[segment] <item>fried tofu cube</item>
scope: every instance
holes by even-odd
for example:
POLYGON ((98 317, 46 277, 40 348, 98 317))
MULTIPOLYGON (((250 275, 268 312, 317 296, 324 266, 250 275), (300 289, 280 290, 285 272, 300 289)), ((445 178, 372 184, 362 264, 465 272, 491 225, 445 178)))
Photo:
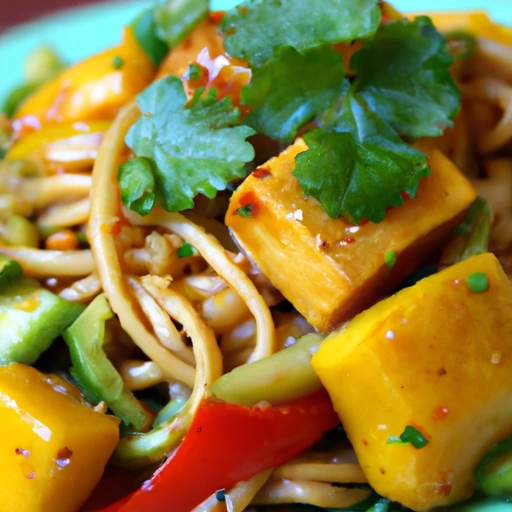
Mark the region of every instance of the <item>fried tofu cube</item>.
POLYGON ((440 248, 476 197, 473 187, 451 162, 435 149, 428 160, 433 173, 422 180, 416 199, 405 201, 402 206, 388 210, 385 220, 378 224, 368 223, 358 226, 352 225, 344 219, 333 219, 328 216, 319 202, 312 197, 306 198, 297 180, 292 173, 295 166, 295 156, 308 149, 303 140, 299 139, 278 157, 272 159, 249 176, 233 195, 225 220, 241 247, 249 254, 261 270, 306 319, 322 332, 327 332, 377 301, 394 288, 410 273, 440 248), (398 258, 391 272, 385 255, 398 258), (247 216, 247 205, 252 210, 247 216))
POLYGON ((31 367, 13 363, 0 369, 0 436, 2 440, 0 454, 0 500, 2 512, 76 512, 85 501, 102 476, 104 468, 119 439, 119 421, 114 417, 97 412, 85 403, 79 391, 57 377, 44 375, 31 367))
POLYGON ((336 332, 326 339, 312 359, 312 365, 329 393, 370 485, 380 494, 417 511, 447 505, 470 497, 474 490, 474 469, 491 446, 512 433, 512 406, 510 378, 512 371, 512 288, 506 275, 494 255, 487 253, 466 260, 429 277, 383 301, 356 317, 344 331, 336 332), (404 443, 406 428, 416 438, 415 444, 404 443))

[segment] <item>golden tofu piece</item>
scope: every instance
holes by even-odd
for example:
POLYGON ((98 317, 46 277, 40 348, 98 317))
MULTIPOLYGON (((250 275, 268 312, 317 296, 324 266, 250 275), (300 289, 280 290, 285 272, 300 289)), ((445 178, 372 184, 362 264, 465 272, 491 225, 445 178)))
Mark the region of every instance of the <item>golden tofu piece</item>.
POLYGON ((0 461, 0 509, 4 512, 76 512, 85 501, 102 476, 104 468, 116 445, 119 437, 118 421, 115 417, 102 414, 85 405, 80 393, 60 378, 41 374, 34 368, 14 363, 0 369, 0 436, 1 440, 0 461))
POLYGON ((450 504, 471 496, 474 489, 474 469, 491 446, 512 433, 511 377, 512 373, 512 288, 506 275, 494 255, 488 253, 471 258, 429 277, 383 301, 356 317, 343 332, 337 332, 326 339, 312 360, 313 366, 330 395, 370 485, 380 494, 417 511, 450 504), (424 447, 392 442, 404 433, 406 426, 429 442, 424 447))
POLYGON ((299 139, 280 155, 258 169, 242 183, 233 196, 226 217, 226 223, 240 244, 269 279, 308 321, 322 332, 327 332, 372 304, 397 286, 401 280, 439 249, 455 226, 462 220, 466 208, 474 201, 476 194, 471 185, 452 163, 435 149, 428 160, 433 174, 422 180, 416 200, 406 200, 402 206, 388 210, 385 220, 378 224, 369 223, 359 226, 349 224, 346 220, 329 218, 316 198, 306 198, 297 180, 292 174, 295 164, 295 156, 308 149, 303 140, 299 139), (385 262, 386 253, 392 255, 391 250, 398 258, 391 272, 385 262), (250 204, 252 209, 250 218, 237 214, 237 209, 250 204))

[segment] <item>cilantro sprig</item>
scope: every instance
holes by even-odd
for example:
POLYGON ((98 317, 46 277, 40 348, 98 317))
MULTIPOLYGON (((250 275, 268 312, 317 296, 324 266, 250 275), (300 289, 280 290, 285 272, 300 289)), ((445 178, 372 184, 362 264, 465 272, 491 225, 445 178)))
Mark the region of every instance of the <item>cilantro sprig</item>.
POLYGON ((338 98, 345 73, 341 56, 329 47, 316 48, 300 53, 292 47, 284 47, 277 50, 275 56, 259 69, 254 70, 251 83, 242 90, 242 103, 251 106, 251 111, 245 122, 259 132, 286 143, 292 142, 300 128, 323 112, 338 98))
MULTIPOLYGON (((153 170, 155 193, 163 207, 169 211, 179 211, 194 207, 194 199, 199 193, 213 199, 217 192, 226 188, 231 181, 245 177, 245 164, 254 159, 254 148, 245 140, 255 132, 252 128, 240 125, 241 117, 239 109, 232 105, 229 97, 217 102, 213 94, 196 98, 188 105, 182 82, 179 78, 171 76, 155 82, 140 95, 137 101, 142 114, 127 134, 126 141, 137 157, 143 157, 149 161, 153 170)), ((133 196, 133 187, 141 187, 137 181, 121 180, 121 196, 126 206, 131 207, 125 198, 133 196)))
POLYGON ((420 182, 429 172, 424 154, 408 145, 401 137, 413 139, 418 137, 439 135, 445 127, 451 125, 459 104, 459 92, 447 68, 453 60, 447 52, 444 40, 428 18, 421 17, 411 22, 406 20, 392 21, 381 26, 374 39, 352 57, 351 68, 358 73, 353 83, 345 82, 337 103, 325 112, 319 121, 324 133, 305 136, 305 142, 312 145, 309 150, 296 157, 297 164, 294 173, 306 194, 318 199, 332 218, 344 216, 357 223, 364 219, 377 223, 383 221, 388 207, 401 205, 404 200, 403 193, 414 199, 420 182))
POLYGON ((358 74, 353 87, 356 93, 366 102, 370 109, 374 111, 401 135, 408 139, 440 136, 446 127, 450 127, 459 107, 460 99, 460 92, 448 69, 454 59, 448 52, 446 40, 436 29, 429 18, 421 16, 412 21, 404 20, 393 21, 382 25, 373 39, 365 44, 364 49, 354 55, 351 61, 350 68, 358 74))
POLYGON ((253 66, 260 66, 272 57, 275 49, 285 46, 290 46, 301 52, 318 46, 350 41, 360 38, 372 37, 380 24, 381 12, 377 0, 330 0, 326 2, 318 2, 318 0, 247 0, 226 13, 221 28, 225 36, 225 48, 230 55, 246 60, 253 66))

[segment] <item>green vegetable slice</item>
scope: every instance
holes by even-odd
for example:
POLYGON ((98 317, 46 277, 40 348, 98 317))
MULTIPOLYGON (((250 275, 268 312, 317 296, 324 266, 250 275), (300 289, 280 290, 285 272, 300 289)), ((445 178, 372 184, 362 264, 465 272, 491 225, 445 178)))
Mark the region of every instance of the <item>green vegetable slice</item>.
MULTIPOLYGON (((227 97, 217 102, 212 93, 204 98, 196 98, 190 105, 186 105, 187 100, 181 79, 171 76, 152 84, 138 98, 139 107, 144 114, 132 127, 126 137, 126 142, 138 157, 145 157, 151 162, 155 178, 157 196, 167 211, 179 211, 193 207, 195 197, 200 193, 212 199, 219 190, 225 190, 229 183, 246 175, 245 164, 254 158, 254 148, 245 140, 255 132, 251 127, 240 126, 240 112, 227 97)), ((122 197, 132 197, 128 183, 121 183, 122 197)))
POLYGON ((507 439, 497 443, 490 449, 476 468, 475 473, 477 489, 485 495, 508 500, 512 498, 512 439, 507 439))
POLYGON ((449 71, 454 58, 448 53, 445 39, 436 29, 429 18, 422 16, 411 22, 406 20, 392 21, 382 25, 373 39, 365 44, 364 48, 353 56, 349 67, 358 74, 353 89, 367 104, 374 111, 401 135, 409 139, 440 136, 446 128, 451 126, 460 104, 460 92, 449 71))
POLYGON ((121 198, 124 205, 143 216, 149 214, 154 206, 156 197, 155 192, 155 181, 152 166, 150 161, 143 157, 136 157, 120 165, 118 173, 118 179, 120 186, 121 194, 121 198))
POLYGON ((157 34, 160 39, 166 42, 170 48, 176 47, 196 25, 206 17, 209 11, 209 4, 208 0, 168 0, 165 4, 158 6, 154 9, 154 18, 157 30, 157 34))
POLYGON ((233 56, 247 61, 254 66, 260 66, 272 57, 275 49, 284 46, 291 46, 300 51, 324 45, 370 37, 374 34, 380 24, 381 12, 377 0, 331 0, 327 2, 319 2, 315 0, 247 0, 226 13, 221 28, 225 36, 225 46, 228 53, 233 56))
POLYGON ((255 70, 250 84, 242 90, 242 103, 251 106, 251 112, 244 122, 259 132, 286 143, 292 142, 302 126, 327 109, 339 96, 344 76, 344 68, 341 56, 329 47, 322 47, 309 50, 302 54, 290 47, 284 47, 276 50, 276 55, 260 68, 255 70))
POLYGON ((71 372, 88 397, 97 402, 104 401, 114 413, 118 417, 127 425, 132 425, 138 430, 151 423, 151 417, 131 391, 126 388, 121 377, 104 352, 103 347, 106 325, 106 321, 113 317, 113 313, 103 293, 95 299, 80 316, 65 332, 63 336, 69 348, 73 366, 71 372))
POLYGON ((134 32, 135 37, 142 48, 144 50, 155 66, 158 66, 165 58, 169 50, 168 45, 157 35, 158 29, 155 22, 153 9, 144 11, 132 22, 131 26, 134 32))

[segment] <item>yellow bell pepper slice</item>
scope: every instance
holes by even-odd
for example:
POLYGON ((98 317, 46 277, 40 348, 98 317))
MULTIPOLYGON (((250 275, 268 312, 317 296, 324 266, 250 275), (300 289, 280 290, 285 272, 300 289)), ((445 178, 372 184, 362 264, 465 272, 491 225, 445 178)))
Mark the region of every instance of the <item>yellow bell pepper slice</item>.
POLYGON ((85 501, 100 479, 105 466, 119 439, 118 426, 119 422, 115 417, 99 413, 86 404, 79 391, 58 377, 41 374, 34 368, 14 363, 0 369, 0 434, 2 441, 2 449, 0 459, 0 499, 2 512, 76 512, 85 501))
POLYGON ((119 109, 130 101, 151 82, 155 73, 155 66, 137 41, 131 27, 126 27, 121 45, 105 51, 81 62, 66 70, 53 81, 44 86, 22 104, 15 115, 14 126, 18 136, 49 123, 72 121, 84 121, 113 118, 119 109))
MULTIPOLYGON (((486 38, 507 46, 512 46, 512 29, 496 23, 491 20, 486 12, 482 11, 472 11, 468 12, 427 13, 432 20, 435 26, 443 33, 462 30, 470 33, 477 37, 486 38)), ((411 17, 418 15, 414 13, 411 17)))
POLYGON ((68 122, 51 124, 44 126, 39 130, 24 137, 18 141, 11 147, 6 156, 7 161, 21 160, 29 158, 35 154, 43 155, 46 148, 50 145, 63 141, 69 142, 78 141, 79 137, 83 139, 85 137, 100 136, 105 133, 110 125, 110 121, 72 122, 68 122))

